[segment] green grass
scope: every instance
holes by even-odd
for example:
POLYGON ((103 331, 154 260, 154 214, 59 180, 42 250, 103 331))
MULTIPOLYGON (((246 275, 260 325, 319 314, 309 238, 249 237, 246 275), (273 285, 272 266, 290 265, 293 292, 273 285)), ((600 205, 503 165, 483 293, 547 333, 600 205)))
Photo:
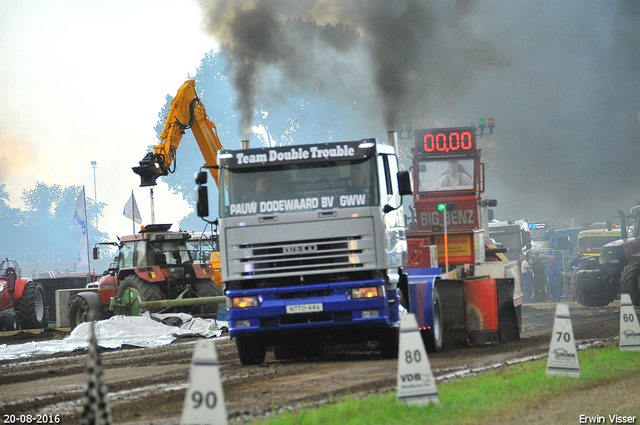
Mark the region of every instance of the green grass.
POLYGON ((385 395, 356 400, 348 399, 328 406, 307 409, 297 413, 286 413, 258 423, 273 425, 305 425, 318 424, 363 425, 383 425, 387 424, 422 425, 427 423, 448 424, 483 424, 494 418, 508 416, 529 408, 533 408, 555 399, 558 395, 581 391, 636 376, 640 379, 640 352, 620 351, 617 345, 578 352, 581 374, 581 378, 551 377, 546 376, 546 358, 488 372, 478 376, 441 383, 438 387, 441 406, 431 405, 420 407, 397 404, 395 391, 385 395))

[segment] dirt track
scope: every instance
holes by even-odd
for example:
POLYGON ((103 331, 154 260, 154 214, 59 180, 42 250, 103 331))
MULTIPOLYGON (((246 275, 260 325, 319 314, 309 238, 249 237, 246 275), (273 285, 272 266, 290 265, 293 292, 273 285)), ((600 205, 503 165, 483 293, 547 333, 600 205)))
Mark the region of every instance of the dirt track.
MULTIPOLYGON (((227 409, 230 421, 242 422, 271 414, 272 410, 297 410, 305 406, 325 404, 345 396, 362 397, 395 390, 397 361, 382 359, 372 347, 362 346, 331 350, 316 358, 293 361, 277 361, 269 351, 264 365, 246 367, 240 365, 234 343, 226 337, 216 339, 227 409)), ((115 424, 178 424, 188 380, 188 372, 195 339, 177 341, 168 346, 149 349, 127 348, 115 350, 102 350, 101 356, 108 385, 115 424)), ((81 403, 86 352, 75 353, 0 362, 0 414, 33 414, 60 415, 61 423, 77 423, 81 403)), ((521 341, 461 348, 430 355, 430 363, 437 379, 448 379, 531 358, 538 358, 547 355, 555 311, 555 303, 524 305, 521 341)), ((619 336, 619 300, 604 308, 585 308, 569 302, 575 339, 579 345, 610 341, 619 336)), ((0 334, 0 343, 16 343, 50 337, 51 332, 38 335, 23 332, 17 335, 0 334)))

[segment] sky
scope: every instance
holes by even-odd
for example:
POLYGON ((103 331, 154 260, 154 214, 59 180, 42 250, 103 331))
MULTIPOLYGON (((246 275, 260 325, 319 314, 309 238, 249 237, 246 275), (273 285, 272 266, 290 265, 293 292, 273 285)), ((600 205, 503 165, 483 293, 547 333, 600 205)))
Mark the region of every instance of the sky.
MULTIPOLYGON (((1 0, 0 11, 0 183, 6 184, 13 206, 19 205, 21 191, 38 183, 86 186, 88 197, 94 197, 92 161, 96 161, 96 200, 109 204, 99 228, 113 236, 129 233, 132 225, 121 213, 133 189, 145 223, 150 221, 148 189, 139 188, 139 178, 131 170, 156 140, 154 128, 167 94, 174 94, 190 73, 194 73, 204 54, 220 45, 238 59, 227 77, 234 83, 241 101, 232 105, 249 128, 256 83, 264 68, 277 68, 285 78, 271 98, 274 102, 297 92, 310 82, 332 100, 358 99, 371 125, 389 128, 411 121, 414 128, 466 126, 491 116, 497 121, 493 136, 480 139, 486 170, 487 197, 498 199, 497 218, 581 224, 603 220, 640 202, 640 51, 640 3, 634 0, 456 0, 367 0, 198 0, 141 0, 97 2, 74 0, 1 0), (314 35, 287 32, 281 23, 288 18, 316 22, 323 30, 314 35), (331 29, 344 24, 359 36, 340 37, 345 33, 331 29)), ((156 223, 178 223, 188 207, 162 183, 155 190, 156 223)))
POLYGON ((495 133, 479 140, 486 169, 486 195, 497 200, 496 219, 507 220, 553 221, 556 226, 604 221, 619 209, 627 212, 640 201, 640 120, 640 3, 636 0, 393 0, 257 0, 251 1, 201 0, 207 31, 219 40, 224 51, 230 51, 236 59, 230 77, 241 99, 237 106, 248 128, 263 68, 278 68, 287 84, 279 84, 273 98, 294 94, 311 82, 329 99, 360 99, 356 107, 371 120, 361 133, 382 123, 388 131, 411 121, 413 128, 458 127, 478 123, 478 118, 495 118, 495 133), (282 26, 286 18, 316 23, 321 31, 297 31, 301 26, 282 26), (359 35, 352 38, 347 32, 332 30, 342 24, 359 35))
MULTIPOLYGON (((21 206, 22 189, 34 189, 37 181, 65 186, 85 186, 87 197, 107 204, 98 229, 108 232, 111 238, 132 233, 132 222, 123 215, 123 209, 133 190, 144 223, 151 223, 149 188, 139 188, 139 177, 131 170, 143 157, 149 146, 158 143, 154 128, 167 94, 174 95, 190 74, 194 75, 205 53, 216 49, 216 44, 201 29, 200 7, 190 0, 121 0, 99 1, 65 0, 1 0, 0 5, 0 168, 0 184, 5 184, 13 207, 21 206), (95 179, 92 161, 96 161, 95 179)), ((177 223, 187 212, 188 206, 161 182, 154 190, 156 223, 177 223)))

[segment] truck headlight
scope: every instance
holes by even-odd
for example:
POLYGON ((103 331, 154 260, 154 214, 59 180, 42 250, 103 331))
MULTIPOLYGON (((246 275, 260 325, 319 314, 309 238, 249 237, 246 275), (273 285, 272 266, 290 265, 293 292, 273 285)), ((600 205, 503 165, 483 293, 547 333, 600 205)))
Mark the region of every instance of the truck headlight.
POLYGON ((352 299, 360 299, 380 297, 385 297, 385 291, 383 285, 378 287, 371 287, 355 288, 351 290, 352 294, 352 299))
POLYGON ((246 297, 240 297, 232 298, 231 301, 231 308, 241 308, 254 307, 258 306, 258 300, 257 296, 250 296, 246 297))

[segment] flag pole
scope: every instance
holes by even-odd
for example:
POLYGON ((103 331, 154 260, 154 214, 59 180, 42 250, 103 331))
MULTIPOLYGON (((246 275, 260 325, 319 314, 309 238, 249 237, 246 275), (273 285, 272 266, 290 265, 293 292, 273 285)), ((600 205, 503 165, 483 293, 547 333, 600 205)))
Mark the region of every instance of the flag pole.
POLYGON ((83 184, 83 196, 85 219, 85 225, 86 229, 85 234, 86 238, 87 252, 88 275, 88 279, 90 279, 91 273, 91 260, 89 242, 89 235, 88 237, 89 229, 87 217, 87 213, 86 196, 85 187, 83 184))
POLYGON ((155 224, 155 219, 154 200, 154 195, 153 186, 151 186, 150 189, 150 197, 151 217, 151 224, 155 224))
POLYGON ((133 189, 132 191, 131 198, 131 202, 132 228, 132 235, 135 235, 135 215, 134 204, 134 200, 133 189))

